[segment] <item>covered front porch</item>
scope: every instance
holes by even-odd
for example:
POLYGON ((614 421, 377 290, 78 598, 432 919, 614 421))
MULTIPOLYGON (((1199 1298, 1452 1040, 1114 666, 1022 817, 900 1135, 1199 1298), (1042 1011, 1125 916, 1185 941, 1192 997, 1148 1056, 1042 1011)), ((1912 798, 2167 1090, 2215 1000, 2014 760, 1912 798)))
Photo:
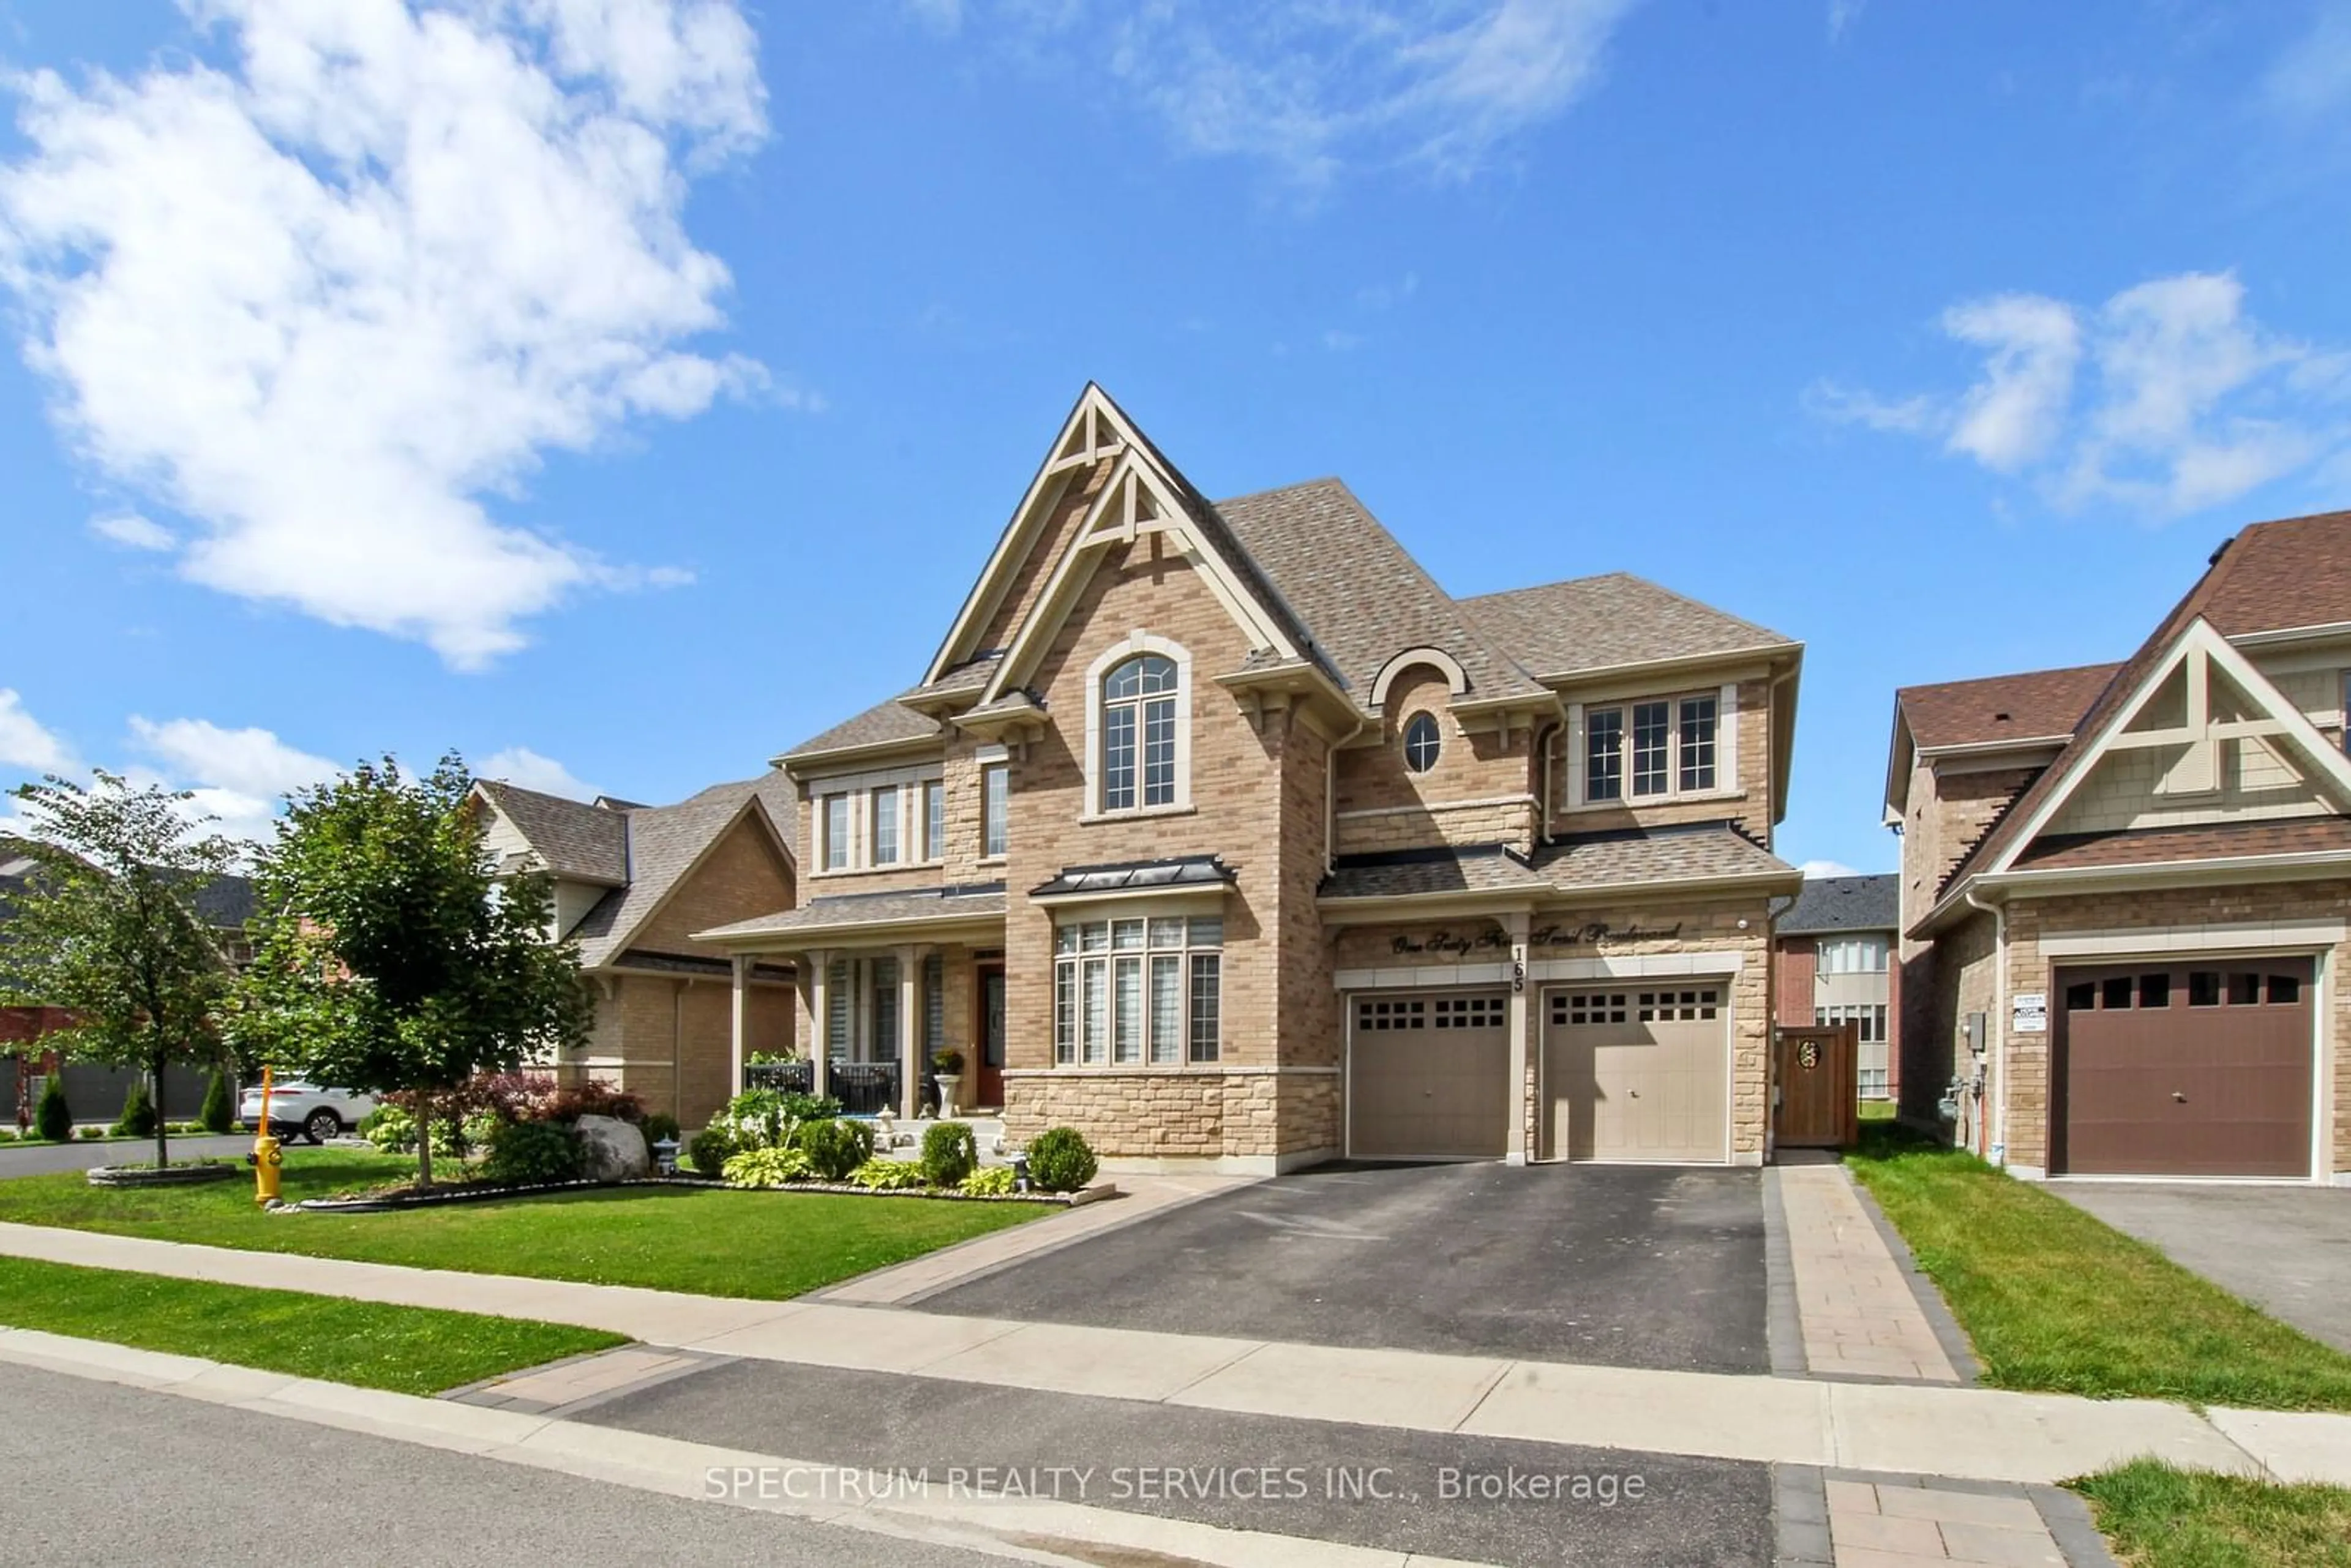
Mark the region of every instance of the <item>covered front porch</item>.
POLYGON ((820 898, 803 908, 700 935, 730 954, 734 976, 733 1082, 740 1087, 777 1087, 836 1097, 851 1115, 889 1112, 905 1121, 938 1105, 935 1061, 944 1051, 960 1058, 953 1104, 961 1113, 1001 1108, 1004 1054, 1003 894, 1000 887, 820 898), (759 964, 788 956, 796 967, 800 1016, 794 1039, 807 1042, 805 1057, 789 1063, 754 1066, 747 1060, 747 1009, 752 975, 759 964))

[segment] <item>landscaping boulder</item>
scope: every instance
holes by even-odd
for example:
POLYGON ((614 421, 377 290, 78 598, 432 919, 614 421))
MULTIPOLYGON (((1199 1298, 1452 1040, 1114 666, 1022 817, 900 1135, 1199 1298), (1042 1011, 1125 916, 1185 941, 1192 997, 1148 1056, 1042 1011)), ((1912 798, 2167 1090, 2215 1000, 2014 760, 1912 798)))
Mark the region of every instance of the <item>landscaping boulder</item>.
POLYGON ((586 1115, 579 1117, 573 1128, 581 1144, 581 1176, 590 1181, 613 1181, 642 1178, 650 1173, 651 1159, 643 1135, 635 1125, 614 1117, 586 1115))

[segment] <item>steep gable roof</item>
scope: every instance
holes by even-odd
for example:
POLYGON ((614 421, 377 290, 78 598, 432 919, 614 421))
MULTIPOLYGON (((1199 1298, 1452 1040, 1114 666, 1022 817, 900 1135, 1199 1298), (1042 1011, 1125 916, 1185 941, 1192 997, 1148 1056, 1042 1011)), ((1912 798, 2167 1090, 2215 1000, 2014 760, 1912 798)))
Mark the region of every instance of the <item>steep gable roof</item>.
POLYGON ((2110 663, 1898 688, 1895 698, 1916 747, 1924 750, 1995 744, 2012 740, 2071 738, 2077 722, 2123 666, 2110 663))
POLYGON ((524 838, 552 874, 564 878, 620 884, 629 879, 626 814, 500 781, 484 779, 475 786, 524 838))
POLYGON ((631 879, 595 904, 575 929, 583 967, 592 967, 613 959, 705 855, 748 811, 761 815, 789 857, 793 854, 793 788, 781 773, 771 770, 758 778, 713 786, 675 805, 626 811, 631 879))
POLYGON ((1460 606, 1513 651, 1536 675, 1554 679, 1617 666, 1793 646, 1792 638, 1689 599, 1635 575, 1617 571, 1462 600, 1460 606))
POLYGON ((1487 629, 1447 595, 1341 480, 1326 478, 1215 503, 1215 510, 1301 619, 1354 701, 1368 705, 1378 672, 1396 653, 1422 646, 1442 649, 1462 666, 1473 699, 1545 694, 1487 629))
POLYGON ((2351 511, 2337 511, 2250 525, 2220 548, 2200 588, 2198 612, 2224 635, 2233 639, 2267 632, 2351 623, 2351 511))

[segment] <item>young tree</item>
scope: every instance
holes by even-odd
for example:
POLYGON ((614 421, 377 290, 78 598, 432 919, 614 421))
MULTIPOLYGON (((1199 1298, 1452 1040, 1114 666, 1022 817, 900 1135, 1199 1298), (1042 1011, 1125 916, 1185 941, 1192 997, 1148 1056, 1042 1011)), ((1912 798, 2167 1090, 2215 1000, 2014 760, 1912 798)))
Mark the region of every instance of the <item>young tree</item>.
POLYGON ((432 1185, 432 1121, 437 1101, 478 1071, 516 1068, 535 1049, 579 1042, 586 1030, 590 1006, 572 943, 551 941, 552 883, 543 875, 499 876, 482 841, 480 824, 466 804, 472 780, 454 752, 428 776, 408 777, 389 757, 294 797, 256 876, 259 938, 238 1029, 267 1055, 323 1084, 412 1096, 419 1131, 420 1186, 432 1185))
MULTIPOLYGON (((99 769, 89 790, 56 777, 13 791, 40 831, 18 846, 38 863, 19 894, 0 950, 0 992, 14 1000, 67 1008, 78 1021, 43 1042, 69 1055, 141 1069, 152 1078, 153 1100, 162 1104, 167 1064, 212 1060, 219 1050, 215 1028, 233 975, 212 930, 193 903, 204 885, 235 864, 235 846, 188 810, 189 796, 152 786, 134 790, 121 779, 99 769)), ((168 1127, 159 1114, 154 1129, 157 1165, 168 1163, 168 1127)))

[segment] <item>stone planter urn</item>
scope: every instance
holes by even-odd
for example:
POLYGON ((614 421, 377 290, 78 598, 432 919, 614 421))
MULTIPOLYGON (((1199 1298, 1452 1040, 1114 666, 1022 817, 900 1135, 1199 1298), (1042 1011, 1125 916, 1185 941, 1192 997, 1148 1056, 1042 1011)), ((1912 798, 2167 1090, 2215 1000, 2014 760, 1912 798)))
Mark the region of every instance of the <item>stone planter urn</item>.
POLYGON ((939 1117, 944 1120, 956 1115, 959 1102, 964 1060, 960 1051, 946 1050, 935 1054, 933 1063, 939 1102, 939 1117))

